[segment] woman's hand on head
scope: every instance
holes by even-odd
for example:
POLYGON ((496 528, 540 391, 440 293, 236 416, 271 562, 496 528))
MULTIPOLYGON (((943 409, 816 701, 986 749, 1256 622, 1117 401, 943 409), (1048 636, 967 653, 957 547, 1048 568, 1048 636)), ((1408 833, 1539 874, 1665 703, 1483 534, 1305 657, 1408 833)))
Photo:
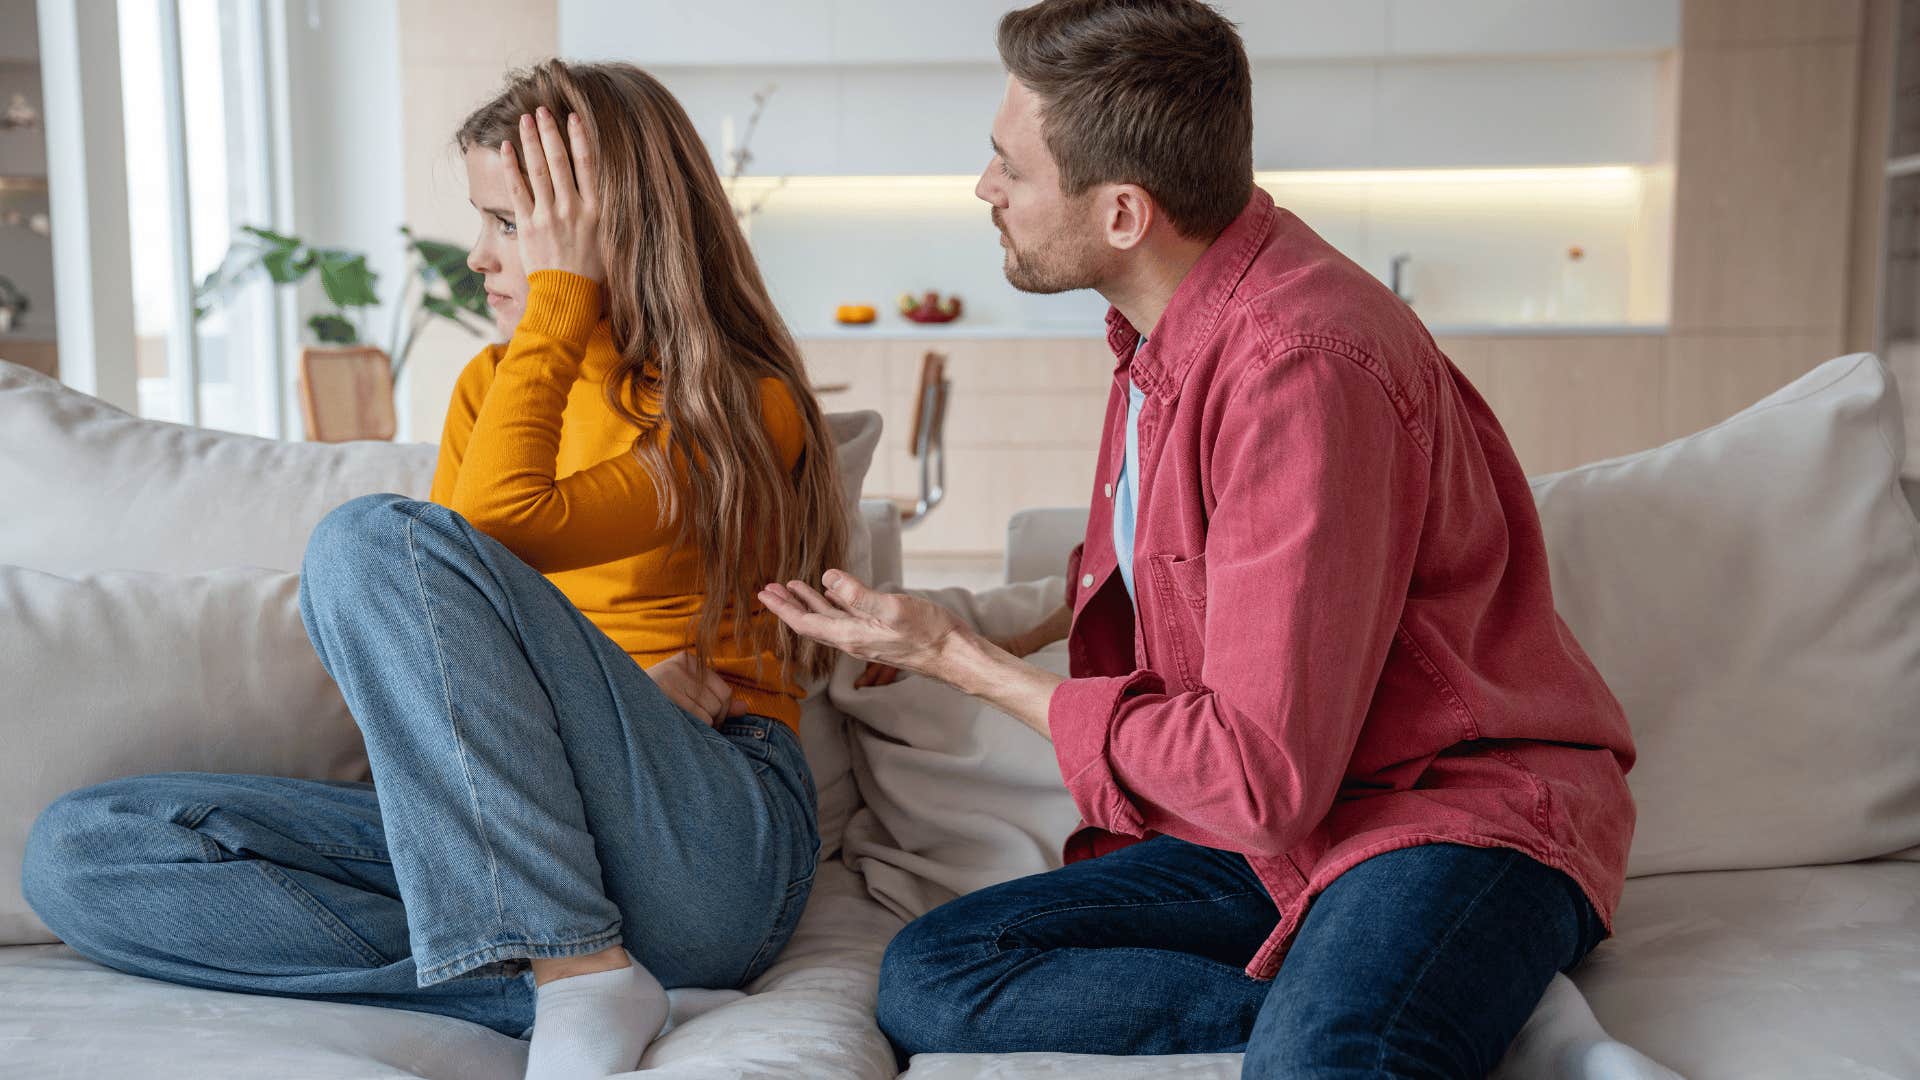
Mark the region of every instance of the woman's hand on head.
POLYGON ((503 143, 500 150, 506 168, 515 214, 515 228, 525 273, 529 275, 539 270, 563 270, 601 283, 606 277, 599 246, 598 148, 592 130, 578 114, 568 114, 565 138, 555 117, 542 105, 535 115, 520 117, 520 144, 527 149, 527 161, 519 162, 512 142, 503 143))
POLYGON ((668 697, 685 710, 716 727, 728 719, 744 715, 748 710, 746 703, 734 696, 731 686, 716 672, 702 664, 691 652, 680 652, 644 670, 652 680, 668 697))

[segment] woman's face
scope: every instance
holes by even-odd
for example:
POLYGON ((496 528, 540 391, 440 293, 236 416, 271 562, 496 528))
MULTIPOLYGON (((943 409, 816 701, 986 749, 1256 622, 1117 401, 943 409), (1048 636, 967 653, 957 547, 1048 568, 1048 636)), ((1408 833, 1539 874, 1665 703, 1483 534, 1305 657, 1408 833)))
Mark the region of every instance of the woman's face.
POLYGON ((507 167, 496 147, 472 147, 464 153, 471 203, 481 217, 482 227, 467 260, 468 267, 485 278, 488 302, 502 341, 511 337, 524 311, 529 289, 515 228, 507 167))

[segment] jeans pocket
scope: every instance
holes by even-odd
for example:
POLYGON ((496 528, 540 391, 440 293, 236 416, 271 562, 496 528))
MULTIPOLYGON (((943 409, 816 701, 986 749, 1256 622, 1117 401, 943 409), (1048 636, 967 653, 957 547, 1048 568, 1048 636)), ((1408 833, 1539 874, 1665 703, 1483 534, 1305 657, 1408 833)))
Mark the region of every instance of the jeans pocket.
POLYGON ((767 718, 750 715, 727 720, 714 729, 755 764, 757 770, 763 774, 768 768, 771 755, 771 725, 778 722, 767 718))

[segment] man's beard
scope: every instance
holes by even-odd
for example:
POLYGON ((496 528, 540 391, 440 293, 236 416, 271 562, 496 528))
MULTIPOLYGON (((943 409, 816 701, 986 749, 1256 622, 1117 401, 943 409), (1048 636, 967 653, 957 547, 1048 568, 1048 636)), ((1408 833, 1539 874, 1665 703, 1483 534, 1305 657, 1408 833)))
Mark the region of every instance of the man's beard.
POLYGON ((1003 268, 1008 283, 1021 292, 1040 294, 1054 294, 1094 287, 1098 279, 1094 272, 1094 261, 1084 253, 1084 237, 1074 236, 1070 228, 1059 229, 1029 251, 1022 250, 1011 238, 994 213, 994 223, 1006 239, 1007 254, 1003 268))

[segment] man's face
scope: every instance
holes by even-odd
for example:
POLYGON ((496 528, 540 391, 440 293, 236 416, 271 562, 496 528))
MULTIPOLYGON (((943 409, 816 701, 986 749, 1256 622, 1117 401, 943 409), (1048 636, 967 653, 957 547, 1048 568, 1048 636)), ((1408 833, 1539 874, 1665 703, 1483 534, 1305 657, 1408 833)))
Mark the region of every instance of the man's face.
POLYGON ((1092 191, 1072 198, 1062 194, 1058 171, 1042 135, 1039 99, 1012 77, 994 120, 991 137, 994 154, 976 186, 976 195, 992 207, 991 216, 1003 239, 1005 276, 1015 288, 1032 293, 1056 293, 1096 286, 1102 279, 1109 253, 1097 224, 1092 191))

